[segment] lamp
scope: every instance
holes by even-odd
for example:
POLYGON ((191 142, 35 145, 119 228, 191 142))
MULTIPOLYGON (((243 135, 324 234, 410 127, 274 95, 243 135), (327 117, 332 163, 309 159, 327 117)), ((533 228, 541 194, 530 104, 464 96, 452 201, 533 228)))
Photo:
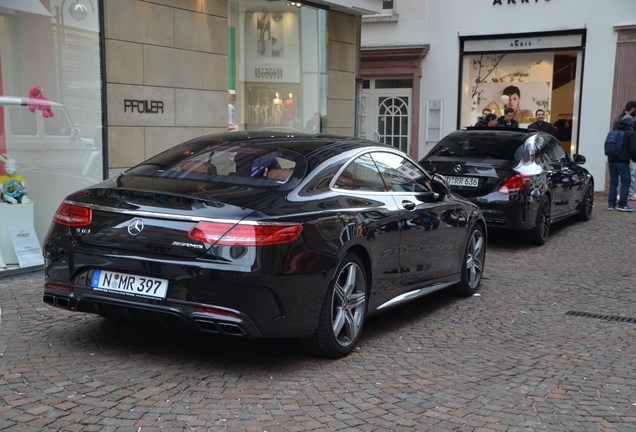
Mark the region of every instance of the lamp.
POLYGON ((76 0, 71 4, 69 6, 68 11, 72 18, 73 18, 77 21, 82 21, 87 17, 89 12, 87 7, 78 0, 76 0))

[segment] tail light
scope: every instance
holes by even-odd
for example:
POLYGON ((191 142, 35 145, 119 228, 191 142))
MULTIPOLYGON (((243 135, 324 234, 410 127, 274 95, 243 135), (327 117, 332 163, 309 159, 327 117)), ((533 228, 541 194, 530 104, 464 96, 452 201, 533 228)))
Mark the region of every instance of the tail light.
POLYGON ((212 222, 198 222, 189 233, 189 237, 195 240, 212 244, 228 246, 266 246, 289 243, 297 239, 302 231, 302 226, 299 224, 259 224, 259 225, 212 222))
POLYGON ((521 174, 518 174, 508 179, 499 189, 499 192, 506 194, 517 193, 522 190, 526 188, 526 186, 530 180, 529 176, 521 174))
POLYGON ((68 226, 85 226, 90 224, 92 220, 92 209, 85 207, 74 205, 64 201, 57 210, 53 218, 53 221, 58 224, 68 226))

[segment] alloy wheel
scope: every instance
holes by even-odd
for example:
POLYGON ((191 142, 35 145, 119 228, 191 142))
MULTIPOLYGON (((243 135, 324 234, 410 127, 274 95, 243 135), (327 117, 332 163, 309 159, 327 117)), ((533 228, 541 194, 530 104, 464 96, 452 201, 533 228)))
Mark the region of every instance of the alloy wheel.
POLYGON ((334 337, 341 346, 347 346, 357 339, 357 337, 362 328, 365 314, 366 300, 366 294, 364 274, 360 266, 354 262, 348 262, 341 270, 334 287, 332 299, 332 328, 334 337))
POLYGON ((484 236, 482 230, 474 230, 469 243, 466 255, 466 264, 465 268, 468 285, 469 285, 471 290, 476 290, 480 283, 483 273, 484 261, 486 249, 484 236))

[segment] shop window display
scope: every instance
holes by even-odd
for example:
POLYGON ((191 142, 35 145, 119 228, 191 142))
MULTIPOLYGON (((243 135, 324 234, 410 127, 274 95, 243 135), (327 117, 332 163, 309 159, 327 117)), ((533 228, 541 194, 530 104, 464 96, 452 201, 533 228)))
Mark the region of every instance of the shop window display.
POLYGON ((232 0, 230 4, 230 34, 237 36, 230 38, 229 56, 235 63, 230 65, 229 88, 235 89, 239 97, 234 106, 234 117, 238 128, 243 130, 278 129, 294 131, 303 130, 317 112, 319 117, 326 115, 326 38, 327 14, 325 10, 305 5, 300 7, 283 2, 232 0))
POLYGON ((94 1, 82 0, 72 3, 86 6, 86 14, 76 15, 69 7, 70 2, 52 0, 48 2, 36 2, 28 8, 20 2, 13 2, 0 10, 0 125, 0 155, 8 162, 0 164, 0 176, 3 182, 3 193, 0 220, 14 197, 16 205, 27 204, 33 207, 35 231, 39 240, 43 239, 54 212, 63 198, 79 188, 91 185, 103 179, 101 70, 99 36, 99 9, 94 1), (22 194, 19 198, 11 194, 20 195, 19 186, 12 193, 6 186, 22 184, 22 194), (24 180, 14 182, 16 177, 24 180))
POLYGON ((535 121, 535 111, 542 110, 545 114, 545 120, 555 128, 555 134, 568 150, 575 153, 578 145, 576 134, 579 108, 578 101, 582 83, 582 57, 585 44, 584 31, 573 30, 567 33, 561 32, 529 34, 521 36, 502 35, 491 38, 471 37, 461 38, 462 49, 461 76, 460 127, 475 125, 483 109, 490 109, 496 116, 501 116, 504 109, 510 108, 514 110, 514 118, 523 129, 535 121))

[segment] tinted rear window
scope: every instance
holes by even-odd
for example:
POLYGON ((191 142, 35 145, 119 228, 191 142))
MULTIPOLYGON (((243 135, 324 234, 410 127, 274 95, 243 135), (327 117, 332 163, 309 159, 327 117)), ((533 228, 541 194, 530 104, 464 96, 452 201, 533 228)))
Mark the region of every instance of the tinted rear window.
POLYGON ((177 178, 181 180, 203 181, 254 186, 276 186, 290 182, 293 178, 301 178, 305 174, 306 162, 303 156, 290 150, 267 146, 261 146, 250 144, 237 144, 233 143, 202 147, 195 147, 179 146, 150 159, 145 162, 130 169, 125 175, 136 175, 165 178, 177 178))
MULTIPOLYGON (((447 136, 440 141, 427 156, 444 156, 457 158, 484 159, 488 158, 506 160, 515 160, 515 152, 521 144, 518 140, 502 134, 491 134, 481 133, 477 134, 465 133, 455 133, 447 136)), ((517 160, 520 155, 517 152, 517 160)))

